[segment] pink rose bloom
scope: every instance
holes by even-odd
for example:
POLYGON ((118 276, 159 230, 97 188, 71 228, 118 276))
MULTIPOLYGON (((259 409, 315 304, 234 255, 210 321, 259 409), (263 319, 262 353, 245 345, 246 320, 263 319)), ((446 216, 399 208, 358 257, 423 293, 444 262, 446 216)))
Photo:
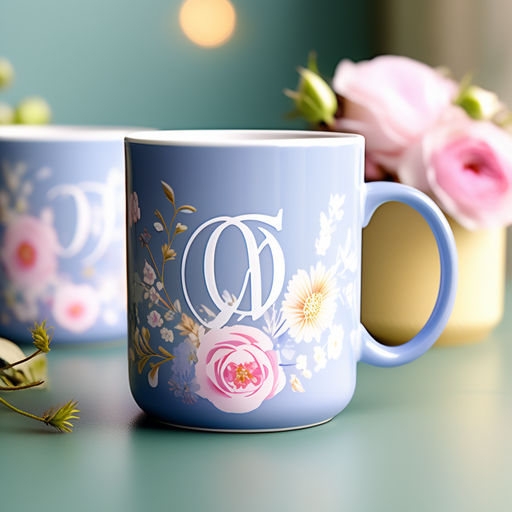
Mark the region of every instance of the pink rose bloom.
POLYGON ((74 333, 81 333, 94 326, 98 318, 100 307, 98 296, 96 291, 90 286, 85 284, 81 285, 75 285, 70 283, 59 286, 55 293, 52 311, 54 318, 60 326, 74 333))
POLYGON ((341 61, 335 72, 332 85, 335 92, 344 98, 343 118, 336 120, 336 130, 360 133, 365 137, 367 151, 376 163, 382 165, 391 170, 395 169, 404 150, 434 124, 453 99, 457 91, 457 85, 423 63, 402 56, 381 56, 371 60, 354 63, 348 60, 341 61))
POLYGON ((56 272, 58 263, 57 256, 58 241, 56 233, 52 226, 32 216, 25 215, 16 218, 6 229, 3 240, 1 258, 5 266, 8 277, 15 284, 21 287, 33 287, 44 285, 56 272))
POLYGON ((140 208, 138 204, 138 197, 135 191, 128 196, 128 215, 129 227, 136 223, 140 218, 140 208))
POLYGON ((506 225, 512 223, 512 138, 508 133, 489 122, 471 120, 459 107, 452 107, 443 120, 429 131, 425 136, 409 149, 397 170, 400 181, 429 193, 444 210, 463 226, 469 229, 483 228, 506 225))
POLYGON ((198 395, 209 400, 216 407, 224 412, 237 413, 245 413, 257 409, 264 400, 271 398, 283 389, 286 379, 283 371, 278 364, 278 359, 270 338, 257 328, 239 325, 209 331, 202 337, 197 351, 196 378, 199 388, 198 395))

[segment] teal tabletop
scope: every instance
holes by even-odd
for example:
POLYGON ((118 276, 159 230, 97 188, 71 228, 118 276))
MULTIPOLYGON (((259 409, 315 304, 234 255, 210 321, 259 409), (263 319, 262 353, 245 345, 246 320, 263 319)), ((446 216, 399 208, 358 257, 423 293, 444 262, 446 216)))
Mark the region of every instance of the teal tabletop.
POLYGON ((0 511, 158 511, 162 510, 255 511, 499 511, 512 509, 512 338, 512 289, 509 285, 504 321, 488 338, 477 344, 433 349, 412 364, 388 370, 360 364, 356 394, 349 406, 329 423, 309 429, 269 434, 222 434, 179 430, 159 425, 141 412, 129 394, 125 342, 92 347, 54 348, 48 356, 50 389, 24 391, 9 397, 17 406, 41 413, 50 405, 62 404, 72 397, 80 401, 80 418, 72 434, 60 434, 4 409, 0 409, 0 511))

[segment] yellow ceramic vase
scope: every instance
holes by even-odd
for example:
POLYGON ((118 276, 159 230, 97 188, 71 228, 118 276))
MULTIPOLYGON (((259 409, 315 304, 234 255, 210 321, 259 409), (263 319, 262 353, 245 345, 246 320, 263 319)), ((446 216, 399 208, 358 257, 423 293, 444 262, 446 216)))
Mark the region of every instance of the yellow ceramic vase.
MULTIPOLYGON (((363 233, 362 288, 362 321, 371 334, 385 344, 392 345, 403 343, 413 337, 425 323, 434 305, 438 290, 440 274, 439 258, 434 238, 426 223, 417 212, 405 205, 397 203, 389 203, 380 207, 363 233)), ((437 345, 449 345, 475 342, 484 339, 503 317, 505 274, 506 232, 505 228, 486 230, 468 231, 452 219, 448 219, 455 236, 459 260, 459 283, 453 313, 437 345)))

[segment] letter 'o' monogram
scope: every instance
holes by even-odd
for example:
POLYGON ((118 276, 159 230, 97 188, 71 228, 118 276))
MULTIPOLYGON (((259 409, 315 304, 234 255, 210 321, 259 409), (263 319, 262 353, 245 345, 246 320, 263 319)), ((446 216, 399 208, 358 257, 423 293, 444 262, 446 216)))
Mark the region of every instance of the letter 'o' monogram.
POLYGON ((264 236, 263 241, 258 245, 255 235, 246 222, 251 221, 273 227, 277 232, 282 230, 282 208, 276 216, 257 214, 247 214, 233 217, 222 216, 211 219, 199 226, 193 233, 188 241, 183 254, 181 273, 183 293, 190 309, 199 321, 208 328, 222 328, 234 314, 240 315, 239 320, 250 315, 253 320, 260 318, 265 312, 276 301, 280 294, 284 283, 285 271, 285 262, 283 252, 277 240, 268 230, 261 226, 257 228, 264 236), (215 272, 215 259, 217 243, 223 231, 230 226, 237 228, 241 234, 245 243, 248 259, 248 268, 245 274, 241 289, 235 300, 229 304, 222 298, 218 290, 215 272), (204 250, 203 271, 207 292, 219 311, 216 317, 210 321, 201 318, 192 304, 188 293, 185 273, 189 252, 197 237, 203 230, 215 224, 219 224, 213 231, 209 237, 204 250), (263 280, 260 253, 268 246, 270 250, 273 272, 271 288, 265 300, 262 296, 262 284, 263 280), (240 305, 250 283, 250 309, 240 309, 240 305))
POLYGON ((67 198, 71 200, 74 207, 76 219, 72 228, 72 239, 66 246, 59 242, 58 249, 59 256, 65 258, 71 258, 80 254, 82 265, 93 265, 99 261, 108 250, 113 241, 121 239, 117 233, 117 226, 122 205, 118 200, 119 194, 124 188, 124 178, 120 170, 113 168, 109 172, 105 183, 88 181, 75 184, 59 184, 50 189, 47 193, 48 200, 52 201, 61 198, 67 198), (100 212, 101 226, 100 233, 96 236, 92 229, 94 208, 100 212))

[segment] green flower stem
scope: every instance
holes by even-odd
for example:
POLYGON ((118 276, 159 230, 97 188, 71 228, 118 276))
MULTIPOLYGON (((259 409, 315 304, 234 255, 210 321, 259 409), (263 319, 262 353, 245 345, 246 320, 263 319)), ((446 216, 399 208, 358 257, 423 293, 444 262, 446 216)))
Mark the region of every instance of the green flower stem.
POLYGON ((47 424, 47 423, 43 418, 24 411, 15 407, 1 397, 0 398, 0 402, 13 411, 19 414, 30 418, 41 422, 47 424))
POLYGON ((26 362, 30 360, 41 353, 43 351, 39 349, 29 356, 21 360, 5 366, 4 367, 0 367, 0 371, 4 371, 9 369, 13 367, 26 362))
POLYGON ((39 386, 43 384, 45 382, 42 380, 23 385, 15 386, 0 386, 0 391, 13 391, 27 389, 39 386))
POLYGON ((1 403, 16 413, 37 421, 44 423, 45 425, 53 427, 60 432, 65 432, 67 433, 72 432, 73 426, 70 422, 70 420, 80 418, 74 414, 80 412, 75 408, 78 402, 74 401, 69 402, 55 411, 51 410, 44 413, 43 417, 38 416, 19 409, 0 397, 0 403, 1 403))

